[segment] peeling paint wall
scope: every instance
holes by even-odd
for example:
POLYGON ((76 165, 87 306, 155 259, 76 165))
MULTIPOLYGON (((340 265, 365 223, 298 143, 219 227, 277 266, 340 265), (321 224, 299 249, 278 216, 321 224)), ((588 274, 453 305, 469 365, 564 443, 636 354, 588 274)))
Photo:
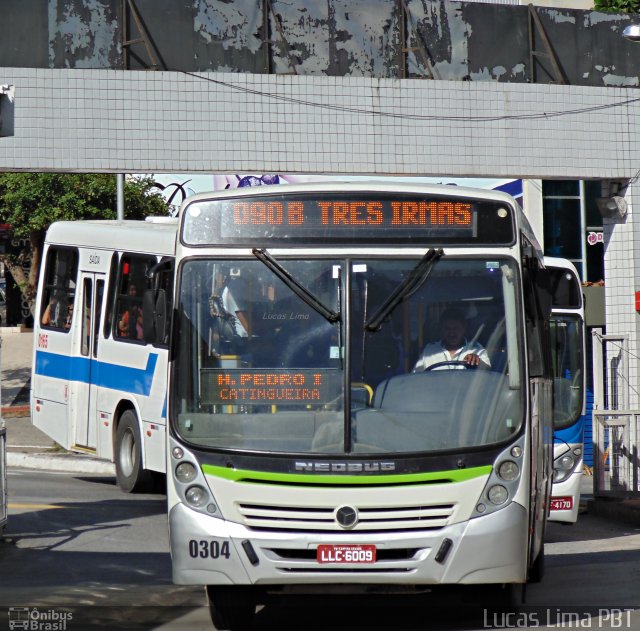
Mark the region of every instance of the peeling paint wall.
POLYGON ((48 41, 50 66, 57 68, 112 68, 119 63, 119 54, 118 37, 119 29, 115 3, 110 0, 50 0, 48 4, 48 26, 49 36, 48 41))
POLYGON ((194 37, 192 70, 201 71, 242 72, 252 72, 257 73, 268 72, 269 58, 263 45, 263 15, 259 4, 254 0, 236 0, 232 2, 225 2, 217 0, 194 0, 194 16, 193 31, 194 37))
MULTIPOLYGON (((304 75, 359 76, 382 78, 412 77, 464 81, 530 82, 533 69, 536 83, 555 83, 554 71, 549 61, 538 55, 532 69, 530 59, 528 6, 440 0, 405 0, 406 15, 400 0, 271 0, 272 12, 266 9, 263 0, 133 0, 148 34, 151 53, 140 42, 122 49, 123 34, 134 40, 141 35, 123 0, 3 0, 0 24, 0 67, 121 69, 127 57, 129 69, 148 69, 155 57, 159 69, 208 72, 293 73, 304 75)), ((607 87, 639 87, 640 45, 624 40, 621 33, 635 16, 563 8, 537 7, 537 14, 568 84, 607 87)), ((533 29, 534 50, 547 53, 540 31, 533 29)))

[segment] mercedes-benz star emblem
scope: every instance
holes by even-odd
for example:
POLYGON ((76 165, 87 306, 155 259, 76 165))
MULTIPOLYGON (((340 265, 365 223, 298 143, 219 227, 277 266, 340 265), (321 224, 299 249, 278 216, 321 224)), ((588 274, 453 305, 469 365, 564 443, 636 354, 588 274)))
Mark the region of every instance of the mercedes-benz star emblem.
POLYGON ((351 528, 355 526, 358 522, 358 513, 356 509, 350 506, 342 506, 337 509, 336 514, 336 520, 341 527, 345 528, 351 528))

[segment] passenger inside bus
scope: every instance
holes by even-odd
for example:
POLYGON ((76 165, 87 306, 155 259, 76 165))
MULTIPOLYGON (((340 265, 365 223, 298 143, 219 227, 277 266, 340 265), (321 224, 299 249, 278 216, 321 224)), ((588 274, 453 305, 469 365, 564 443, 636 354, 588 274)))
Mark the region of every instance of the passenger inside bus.
POLYGON ((208 306, 206 311, 208 339, 208 355, 215 358, 219 358, 224 355, 242 355, 248 351, 247 343, 252 334, 252 330, 250 314, 253 305, 250 292, 245 278, 239 276, 240 270, 234 268, 234 273, 230 275, 228 269, 218 272, 213 283, 206 283, 205 293, 208 306))
POLYGON ((445 310, 440 319, 440 340, 426 345, 423 350, 414 367, 412 372, 420 372, 432 369, 458 369, 482 367, 487 368, 491 367, 489 356, 485 348, 474 339, 470 341, 465 337, 466 329, 466 320, 462 309, 452 307, 445 310))
POLYGON ((247 338, 251 337, 252 328, 248 315, 248 306, 250 299, 248 285, 246 278, 236 275, 232 273, 225 285, 221 297, 223 306, 226 312, 229 313, 235 317, 234 323, 235 335, 241 338, 247 338))
POLYGON ((67 313, 65 319, 64 328, 68 331, 71 327, 73 313, 74 303, 72 299, 68 304, 67 307, 67 313))
POLYGON ((142 309, 138 303, 137 294, 137 289, 135 284, 131 284, 128 289, 129 306, 122 314, 118 324, 119 333, 121 337, 140 340, 143 340, 142 309))
POLYGON ((57 292, 52 295, 50 302, 43 313, 41 323, 46 326, 57 327, 61 327, 62 313, 62 306, 59 295, 57 292))

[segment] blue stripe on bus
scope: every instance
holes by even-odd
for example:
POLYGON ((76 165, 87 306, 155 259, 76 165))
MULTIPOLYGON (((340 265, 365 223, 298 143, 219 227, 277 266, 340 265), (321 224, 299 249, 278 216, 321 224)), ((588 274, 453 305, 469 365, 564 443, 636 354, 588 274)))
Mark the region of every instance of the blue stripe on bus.
POLYGON ((153 353, 149 354, 146 367, 141 369, 103 362, 84 357, 73 357, 37 350, 35 362, 35 375, 84 383, 91 383, 97 386, 149 397, 159 354, 153 353))
POLYGON ((581 416, 572 426, 554 431, 554 442, 556 443, 565 442, 569 444, 575 444, 573 443, 581 444, 583 443, 583 439, 585 416, 581 416))

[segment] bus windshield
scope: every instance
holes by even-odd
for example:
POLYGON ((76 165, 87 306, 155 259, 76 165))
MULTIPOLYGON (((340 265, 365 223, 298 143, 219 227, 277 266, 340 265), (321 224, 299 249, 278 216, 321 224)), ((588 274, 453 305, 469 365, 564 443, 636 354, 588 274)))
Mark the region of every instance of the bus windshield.
POLYGON ((421 259, 363 256, 316 258, 299 255, 278 255, 278 263, 294 280, 284 282, 274 267, 257 258, 227 259, 199 257, 185 260, 179 270, 172 404, 174 428, 185 442, 200 448, 274 453, 319 454, 423 454, 496 444, 511 437, 519 430, 524 416, 523 367, 518 302, 517 263, 509 258, 435 256, 424 275, 407 290, 392 310, 384 307, 414 273, 421 259), (297 285, 303 287, 324 310, 302 298, 297 285), (460 342, 449 342, 447 328, 457 330, 460 342), (479 358, 474 364, 466 359, 469 354, 479 358), (383 316, 375 328, 369 323, 383 316))
POLYGON ((575 423, 582 414, 583 402, 584 376, 582 369, 584 361, 582 351, 583 340, 582 336, 583 324, 582 319, 576 315, 564 315, 554 314, 550 323, 552 360, 554 384, 554 429, 560 429, 570 426, 575 423))

